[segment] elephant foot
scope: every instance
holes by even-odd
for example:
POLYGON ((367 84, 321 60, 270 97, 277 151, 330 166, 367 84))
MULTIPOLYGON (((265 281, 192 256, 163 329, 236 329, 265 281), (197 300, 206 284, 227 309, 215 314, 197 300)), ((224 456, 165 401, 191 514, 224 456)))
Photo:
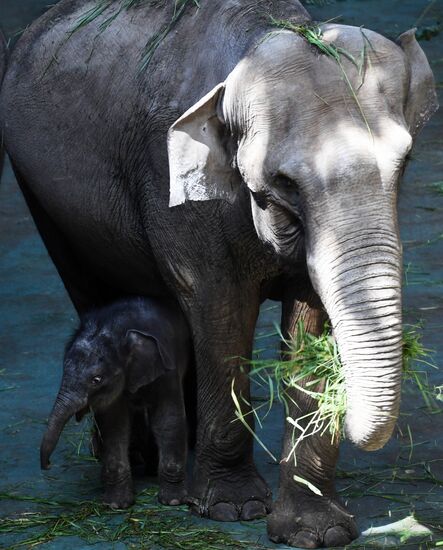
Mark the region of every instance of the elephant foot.
POLYGON ((165 482, 161 482, 158 495, 158 500, 162 505, 176 506, 187 503, 187 491, 184 482, 172 483, 165 482))
POLYGON ((290 546, 302 548, 343 547, 359 536, 358 530, 352 515, 338 502, 328 497, 308 496, 301 492, 288 498, 280 497, 273 507, 273 511, 268 518, 267 524, 268 536, 274 543, 283 543, 290 546))
POLYGON ((133 505, 135 501, 132 487, 127 485, 122 486, 116 485, 118 486, 110 486, 106 488, 104 494, 103 499, 103 503, 113 509, 124 509, 128 508, 133 505))
POLYGON ((270 510, 272 499, 271 492, 266 483, 253 466, 246 467, 223 471, 217 470, 208 475, 197 474, 192 494, 188 499, 192 513, 201 517, 205 517, 217 521, 236 521, 240 520, 247 521, 265 517, 270 510))

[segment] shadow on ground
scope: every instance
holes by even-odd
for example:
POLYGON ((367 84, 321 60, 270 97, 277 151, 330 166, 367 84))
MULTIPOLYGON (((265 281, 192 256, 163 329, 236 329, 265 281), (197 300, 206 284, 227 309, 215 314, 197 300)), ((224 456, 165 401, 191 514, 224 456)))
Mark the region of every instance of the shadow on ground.
MULTIPOLYGON (((266 539, 264 521, 245 524, 217 524, 191 518, 184 508, 174 511, 156 505, 154 480, 140 477, 136 483, 139 495, 136 507, 127 513, 108 513, 98 504, 100 495, 99 468, 87 451, 87 424, 70 424, 53 458, 54 465, 48 474, 40 472, 38 450, 46 419, 61 376, 61 363, 64 344, 76 325, 75 314, 58 277, 41 243, 7 163, 0 188, 0 450, 0 548, 30 547, 42 543, 46 549, 88 548, 92 543, 96 549, 123 548, 278 548, 266 539)), ((360 537, 354 547, 434 548, 443 537, 443 415, 427 413, 416 389, 405 386, 403 393, 402 413, 394 438, 381 452, 365 454, 344 443, 338 473, 340 494, 357 516, 362 532, 378 526, 371 536, 360 537)), ((405 321, 411 323, 424 320, 424 345, 436 351, 435 364, 442 365, 443 295, 443 113, 441 109, 421 136, 406 173, 400 200, 400 220, 405 253, 405 321)), ((441 103, 443 104, 443 40, 438 35, 439 23, 443 22, 442 2, 421 0, 338 0, 319 7, 308 6, 320 21, 339 15, 342 22, 366 26, 392 37, 418 23, 420 36, 431 40, 422 42, 436 75, 441 103)), ((0 23, 8 37, 12 37, 46 9, 46 0, 2 0, 0 23)), ((259 435, 274 454, 279 455, 282 411, 277 408, 272 411, 259 435)), ((278 468, 259 446, 255 451, 259 468, 277 493, 278 468)), ((279 306, 268 302, 262 309, 257 335, 269 334, 279 318, 279 306)), ((429 369, 430 383, 443 384, 438 370, 429 369)), ((262 338, 257 346, 276 346, 275 338, 262 338)))

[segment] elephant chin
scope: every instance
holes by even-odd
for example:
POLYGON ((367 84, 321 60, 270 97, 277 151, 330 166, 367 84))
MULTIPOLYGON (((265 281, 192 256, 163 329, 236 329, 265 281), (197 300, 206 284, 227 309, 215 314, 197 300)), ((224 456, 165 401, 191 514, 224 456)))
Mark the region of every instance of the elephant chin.
POLYGON ((260 200, 257 196, 252 194, 251 199, 251 207, 255 229, 261 241, 271 246, 278 255, 291 263, 297 262, 303 254, 303 238, 302 227, 297 217, 287 209, 270 202, 265 205, 261 204, 260 200))
POLYGON ((76 422, 81 422, 85 415, 87 415, 90 411, 89 405, 85 407, 75 413, 75 416, 76 422))

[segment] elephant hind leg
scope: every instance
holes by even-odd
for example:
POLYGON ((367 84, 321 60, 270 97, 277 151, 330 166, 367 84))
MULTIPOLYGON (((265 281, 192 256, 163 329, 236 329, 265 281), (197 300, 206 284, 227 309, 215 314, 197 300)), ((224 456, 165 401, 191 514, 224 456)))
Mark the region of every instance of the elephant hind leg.
POLYGON ((40 203, 32 191, 29 185, 18 169, 13 165, 14 173, 39 233, 52 260, 60 276, 76 310, 80 314, 94 307, 98 307, 117 297, 115 292, 102 281, 92 275, 85 266, 62 231, 51 218, 40 203))
POLYGON ((144 465, 144 474, 150 476, 157 476, 159 459, 158 448, 152 429, 150 416, 147 409, 138 409, 133 412, 131 423, 131 437, 129 450, 131 466, 133 467, 144 465))

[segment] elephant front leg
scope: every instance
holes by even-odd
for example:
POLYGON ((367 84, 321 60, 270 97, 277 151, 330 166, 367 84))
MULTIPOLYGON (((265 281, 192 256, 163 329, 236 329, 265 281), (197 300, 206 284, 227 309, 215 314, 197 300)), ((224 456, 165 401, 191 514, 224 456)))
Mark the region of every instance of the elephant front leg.
MULTIPOLYGON (((231 388, 249 402, 249 376, 241 370, 240 365, 251 355, 253 335, 259 307, 258 297, 239 290, 223 292, 217 298, 213 291, 202 298, 201 303, 206 305, 198 314, 190 312, 197 366, 198 403, 198 424, 195 467, 190 500, 193 513, 219 521, 251 520, 267 515, 271 502, 271 493, 265 482, 256 470, 253 459, 253 443, 252 436, 235 415, 235 408, 231 393, 231 388)), ((244 406, 244 413, 253 430, 253 419, 244 406)))
POLYGON ((100 441, 102 468, 102 479, 104 486, 103 502, 114 509, 126 509, 134 503, 134 496, 129 458, 130 417, 127 405, 122 399, 105 409, 95 414, 100 441))
MULTIPOLYGON (((274 504, 272 513, 268 518, 268 534, 271 540, 302 548, 339 547, 346 545, 359 535, 353 517, 339 500, 335 488, 335 471, 338 458, 338 441, 331 442, 331 434, 315 434, 301 441, 296 450, 296 460, 292 457, 288 459, 294 444, 294 433, 292 424, 286 423, 280 474, 279 498, 274 504), (294 476, 309 482, 320 491, 321 495, 314 492, 305 485, 295 480, 294 476)), ((298 320, 303 319, 306 329, 313 334, 321 334, 326 317, 323 311, 298 302, 283 304, 282 328, 287 334, 295 331, 298 320)), ((290 395, 288 417, 300 418, 316 409, 316 402, 301 391, 287 389, 290 395)))
POLYGON ((186 472, 187 452, 187 427, 182 382, 179 375, 174 372, 159 379, 151 389, 152 394, 156 394, 151 414, 151 426, 159 451, 158 472, 159 488, 158 499, 161 504, 175 506, 187 502, 186 472))

